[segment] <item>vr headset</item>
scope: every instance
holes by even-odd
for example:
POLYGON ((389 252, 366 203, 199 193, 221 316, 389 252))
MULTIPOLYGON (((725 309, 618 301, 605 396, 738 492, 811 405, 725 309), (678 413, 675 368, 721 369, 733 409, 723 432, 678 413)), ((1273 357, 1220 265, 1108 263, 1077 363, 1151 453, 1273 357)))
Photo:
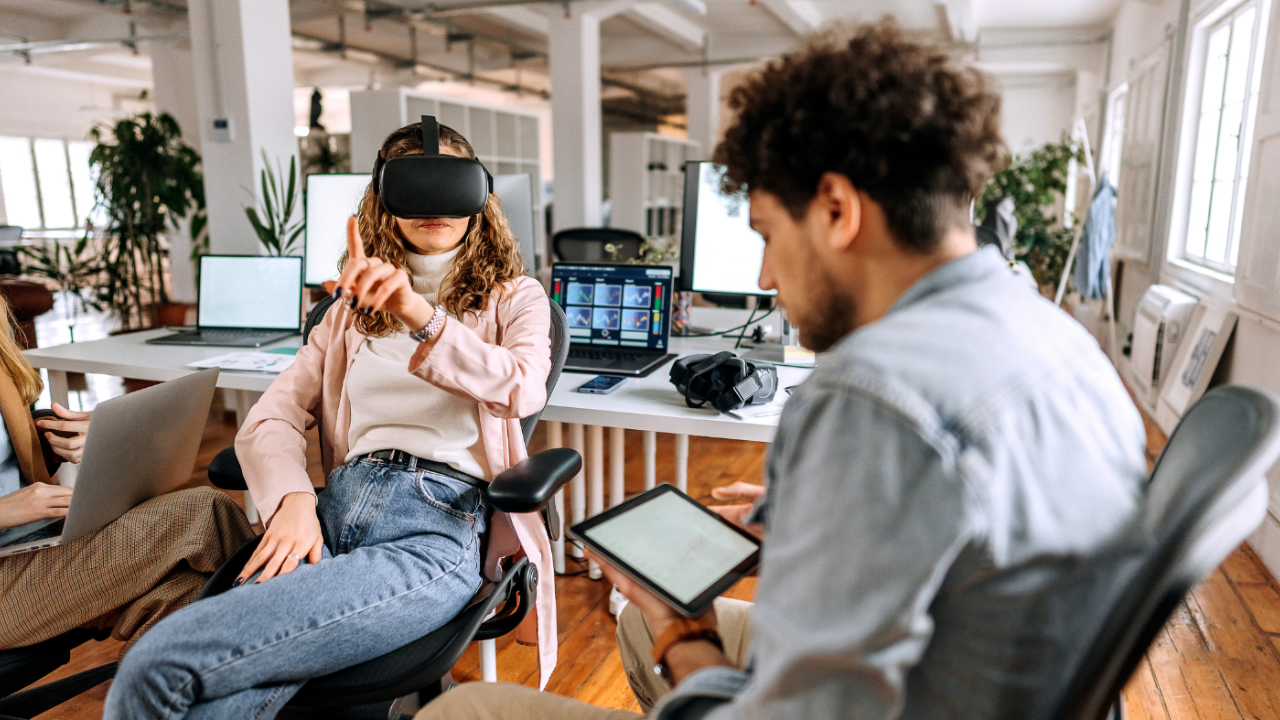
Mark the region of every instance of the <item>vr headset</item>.
POLYGON ((483 210, 493 189, 493 178, 481 162, 476 160, 439 153, 439 127, 434 116, 421 116, 421 134, 424 154, 411 154, 384 161, 379 157, 373 172, 374 189, 387 212, 396 217, 406 219, 437 217, 457 218, 473 216, 483 210))
POLYGON ((703 354, 686 356, 677 360, 670 369, 670 380, 684 397, 689 407, 698 408, 708 404, 723 413, 737 409, 749 404, 764 404, 773 400, 778 384, 777 368, 769 363, 748 361, 727 350, 713 355, 703 354))

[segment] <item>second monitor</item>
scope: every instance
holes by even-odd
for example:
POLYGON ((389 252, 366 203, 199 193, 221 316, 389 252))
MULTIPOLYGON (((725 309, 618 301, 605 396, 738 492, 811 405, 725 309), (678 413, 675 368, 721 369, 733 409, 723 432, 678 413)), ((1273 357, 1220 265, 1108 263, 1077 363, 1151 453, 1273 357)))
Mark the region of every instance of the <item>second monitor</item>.
POLYGON ((749 203, 744 195, 727 195, 721 191, 724 167, 708 162, 687 162, 685 167, 684 221, 680 257, 680 283, 682 291, 763 296, 773 296, 775 291, 761 289, 758 284, 764 249, 764 239, 749 226, 749 203))

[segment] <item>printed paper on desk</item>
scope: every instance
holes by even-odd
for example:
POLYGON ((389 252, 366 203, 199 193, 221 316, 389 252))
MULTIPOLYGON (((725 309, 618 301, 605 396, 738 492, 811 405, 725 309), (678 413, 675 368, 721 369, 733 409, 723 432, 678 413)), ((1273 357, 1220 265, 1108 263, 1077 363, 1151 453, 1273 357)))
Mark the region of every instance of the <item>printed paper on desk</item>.
POLYGON ((741 420, 777 416, 782 413, 787 399, 785 393, 779 392, 771 402, 761 405, 749 405, 730 411, 726 414, 741 420))
POLYGON ((188 367, 204 368, 217 367, 225 371, 245 371, 271 373, 279 373, 290 366, 296 360, 296 356, 254 351, 237 351, 189 363, 188 367))

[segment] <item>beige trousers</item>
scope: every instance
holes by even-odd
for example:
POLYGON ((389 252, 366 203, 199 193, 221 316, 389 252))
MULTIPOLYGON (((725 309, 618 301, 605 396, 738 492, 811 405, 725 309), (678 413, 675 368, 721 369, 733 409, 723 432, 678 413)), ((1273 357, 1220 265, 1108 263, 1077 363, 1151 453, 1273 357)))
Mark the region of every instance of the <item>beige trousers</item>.
MULTIPOLYGON (((634 720, 640 717, 630 712, 600 708, 564 696, 540 692, 527 686, 504 683, 471 682, 446 693, 418 713, 416 720, 634 720)), ((619 616, 616 636, 622 661, 632 690, 645 713, 672 687, 653 672, 652 647, 655 637, 640 612, 629 603, 619 616)), ((718 629, 724 643, 726 656, 738 668, 744 665, 750 641, 750 620, 751 603, 723 598, 715 600, 718 629)))

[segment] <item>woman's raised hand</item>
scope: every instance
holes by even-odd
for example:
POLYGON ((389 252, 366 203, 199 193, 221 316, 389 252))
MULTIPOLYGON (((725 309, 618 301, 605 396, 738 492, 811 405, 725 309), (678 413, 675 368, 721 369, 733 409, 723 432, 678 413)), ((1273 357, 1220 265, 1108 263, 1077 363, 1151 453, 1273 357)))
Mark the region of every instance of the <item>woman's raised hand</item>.
POLYGON ((427 325, 435 311, 434 307, 420 295, 413 291, 411 278, 407 272, 379 258, 366 256, 356 217, 349 218, 347 230, 348 256, 347 263, 338 281, 334 296, 345 299, 347 306, 351 311, 369 314, 375 311, 387 310, 412 332, 419 331, 427 325))
POLYGON ((285 496, 266 530, 258 547, 244 567, 233 585, 241 585, 261 568, 262 572, 256 582, 262 583, 278 575, 288 574, 297 568, 304 557, 312 564, 319 563, 322 557, 323 538, 315 505, 315 497, 309 493, 297 492, 285 496))

